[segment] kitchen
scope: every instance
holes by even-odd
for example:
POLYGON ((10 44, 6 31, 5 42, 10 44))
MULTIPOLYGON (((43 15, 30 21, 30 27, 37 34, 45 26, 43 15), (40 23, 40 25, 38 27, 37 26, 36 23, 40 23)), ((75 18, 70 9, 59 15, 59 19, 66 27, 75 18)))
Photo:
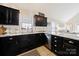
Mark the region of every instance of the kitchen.
POLYGON ((0 25, 1 23, 0 28, 0 49, 1 47, 0 52, 1 52, 0 55, 3 56, 23 56, 24 53, 24 57, 25 56, 29 55, 32 54, 31 56, 35 55, 34 54, 38 56, 40 55, 41 56, 40 54, 44 55, 53 56, 79 56, 79 29, 78 16, 79 16, 78 12, 79 8, 78 9, 79 4, 74 4, 76 3, 72 4, 73 3, 69 4, 67 4, 63 3, 65 4, 51 3, 53 4, 49 3, 0 3, 0 20, 1 18, 0 25), (43 53, 44 52, 37 53, 35 49, 38 49, 40 51, 42 49, 42 51, 47 50, 43 53), (33 55, 32 53, 34 52, 30 52, 30 54, 29 54, 29 50, 30 51, 34 49, 35 50, 33 55), (42 48, 40 48, 41 46, 42 48))

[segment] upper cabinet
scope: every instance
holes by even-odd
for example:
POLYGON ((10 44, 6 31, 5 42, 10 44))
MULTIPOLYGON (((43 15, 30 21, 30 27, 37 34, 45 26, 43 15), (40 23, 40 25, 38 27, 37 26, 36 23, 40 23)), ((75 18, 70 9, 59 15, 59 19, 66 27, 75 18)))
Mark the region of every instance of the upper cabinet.
POLYGON ((19 25, 19 10, 7 7, 0 5, 0 24, 5 25, 19 25))
POLYGON ((38 15, 34 15, 35 25, 36 26, 45 26, 46 28, 47 24, 47 17, 42 16, 38 15))

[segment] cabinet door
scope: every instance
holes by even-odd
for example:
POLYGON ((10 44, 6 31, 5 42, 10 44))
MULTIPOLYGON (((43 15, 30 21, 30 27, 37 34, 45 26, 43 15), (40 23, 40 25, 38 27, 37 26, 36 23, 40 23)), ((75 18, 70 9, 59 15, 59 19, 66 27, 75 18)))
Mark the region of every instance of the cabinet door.
POLYGON ((1 6, 0 7, 0 24, 8 24, 8 11, 5 7, 1 6))
POLYGON ((32 49, 31 42, 31 38, 30 40, 29 35, 19 35, 17 38, 17 54, 20 54, 21 53, 29 50, 32 49))
POLYGON ((37 47, 39 45, 37 43, 39 42, 37 40, 39 39, 35 39, 36 35, 32 34, 33 35, 29 34, 31 35, 19 35, 17 41, 17 45, 18 49, 17 50, 17 54, 19 54, 32 49, 37 47))
POLYGON ((49 42, 48 41, 48 40, 45 34, 43 33, 38 34, 40 35, 41 42, 44 44, 49 42))
POLYGON ((19 50, 23 50, 24 49, 28 50, 32 49, 37 46, 38 46, 38 45, 40 41, 38 37, 37 39, 38 35, 32 34, 28 35, 22 35, 18 36, 17 43, 18 41, 18 46, 19 50))
POLYGON ((16 41, 14 37, 3 37, 5 38, 0 38, 1 44, 2 49, 1 47, 2 50, 1 52, 3 53, 0 55, 7 56, 12 56, 16 55, 16 41))
POLYGON ((33 35, 29 35, 30 43, 30 44, 33 48, 38 46, 41 45, 40 35, 38 34, 31 34, 33 35))
POLYGON ((40 46, 44 44, 44 42, 42 38, 40 38, 40 34, 31 34, 27 35, 19 35, 17 41, 18 45, 17 43, 18 47, 17 45, 18 49, 17 52, 18 50, 17 54, 30 50, 40 46))
POLYGON ((29 35, 31 46, 38 47, 45 44, 46 42, 47 44, 47 38, 44 33, 39 33, 35 34, 29 35))
POLYGON ((12 13, 12 24, 15 25, 19 25, 19 11, 17 10, 13 10, 12 13))
POLYGON ((3 6, 0 5, 0 24, 13 25, 18 25, 19 23, 19 10, 14 9, 3 6))
POLYGON ((9 8, 8 10, 8 14, 9 18, 8 16, 9 24, 12 25, 18 25, 19 23, 19 11, 14 9, 9 8))
POLYGON ((63 55, 68 56, 77 56, 78 55, 79 56, 78 48, 76 46, 66 43, 64 43, 64 47, 63 48, 65 53, 63 53, 63 55))
POLYGON ((79 44, 79 40, 78 42, 75 40, 67 38, 65 38, 64 41, 64 47, 63 48, 66 53, 64 53, 64 55, 69 56, 79 56, 79 45, 77 45, 77 42, 79 44))
POLYGON ((12 22, 11 20, 12 25, 19 25, 19 12, 20 11, 16 10, 13 9, 11 13, 12 13, 12 22))

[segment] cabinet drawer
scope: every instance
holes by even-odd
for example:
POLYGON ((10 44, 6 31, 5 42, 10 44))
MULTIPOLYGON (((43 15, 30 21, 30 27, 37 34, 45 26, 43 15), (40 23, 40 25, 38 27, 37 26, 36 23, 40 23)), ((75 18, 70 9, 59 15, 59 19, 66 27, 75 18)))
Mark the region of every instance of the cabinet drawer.
POLYGON ((59 37, 55 36, 51 38, 57 39, 59 37))
POLYGON ((79 41, 71 39, 64 39, 64 43, 67 43, 72 45, 77 46, 79 47, 79 41))
POLYGON ((2 37, 4 38, 0 38, 0 39, 3 43, 7 42, 5 43, 10 43, 15 42, 16 38, 15 40, 15 37, 2 37))
POLYGON ((56 46, 52 46, 51 48, 53 48, 51 50, 55 52, 61 51, 60 50, 60 48, 56 46))
POLYGON ((58 37, 56 36, 51 36, 51 39, 54 40, 54 39, 58 39, 58 37))
POLYGON ((62 46, 63 45, 63 41, 59 40, 53 40, 55 41, 51 42, 51 45, 56 45, 60 46, 61 45, 62 46))

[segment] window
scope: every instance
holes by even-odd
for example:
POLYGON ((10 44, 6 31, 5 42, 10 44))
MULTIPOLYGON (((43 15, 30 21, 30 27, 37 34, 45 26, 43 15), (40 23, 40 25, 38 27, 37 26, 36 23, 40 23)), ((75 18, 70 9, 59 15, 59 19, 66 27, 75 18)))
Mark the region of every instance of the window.
POLYGON ((79 25, 77 25, 77 27, 76 31, 79 32, 79 25))
POLYGON ((32 24, 24 23, 23 22, 21 28, 26 29, 31 29, 32 28, 32 24))

